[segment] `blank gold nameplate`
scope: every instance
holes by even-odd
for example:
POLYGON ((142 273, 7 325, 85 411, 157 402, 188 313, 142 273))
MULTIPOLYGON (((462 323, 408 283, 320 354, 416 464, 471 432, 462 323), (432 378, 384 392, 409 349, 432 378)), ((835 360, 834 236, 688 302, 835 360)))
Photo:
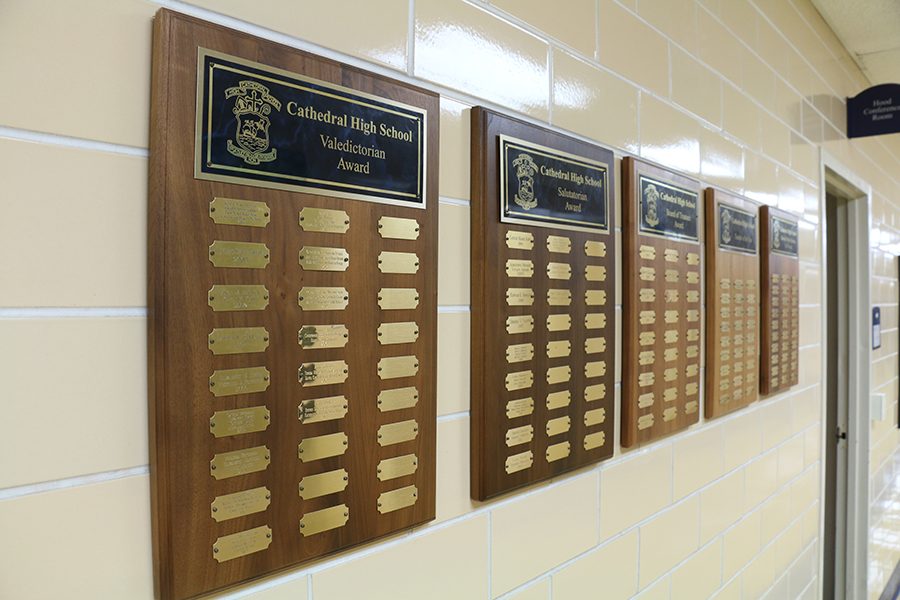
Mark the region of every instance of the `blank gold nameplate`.
POLYGON ((348 328, 344 325, 303 325, 298 332, 298 342, 301 347, 305 349, 342 348, 347 344, 349 336, 348 328))
POLYGON ((693 303, 695 302, 699 302, 699 291, 695 290, 689 290, 686 294, 686 300, 693 303))
POLYGON ((505 470, 508 475, 531 467, 533 463, 533 455, 532 451, 528 451, 508 457, 505 462, 505 470))
POLYGON ((212 519, 219 522, 264 511, 269 507, 271 499, 271 493, 267 487, 259 487, 216 497, 210 505, 212 519))
POLYGON ((655 260, 656 256, 656 250, 653 246, 645 245, 641 245, 639 248, 639 255, 641 259, 648 260, 655 260))
POLYGON ((416 274, 419 268, 419 261, 418 257, 415 253, 382 251, 379 255, 377 262, 379 270, 383 273, 408 274, 416 274))
POLYGON ((606 361, 594 361, 586 363, 584 369, 586 379, 587 378, 599 377, 605 375, 606 371, 606 361))
POLYGON ((379 427, 377 434, 378 442, 380 446, 386 446, 413 440, 417 437, 418 431, 418 425, 416 420, 413 419, 400 422, 385 424, 379 427))
POLYGON ((525 362, 532 359, 534 355, 534 346, 530 343, 523 344, 509 345, 506 351, 506 359, 507 363, 525 362))
POLYGON ((420 227, 416 219, 381 216, 378 222, 378 231, 381 238, 390 239, 415 240, 419 238, 420 227))
POLYGON ((507 247, 511 249, 532 250, 534 245, 534 238, 533 233, 517 231, 508 231, 506 234, 505 239, 507 247))
POLYGON ((643 409, 652 406, 655 400, 655 396, 653 392, 648 392, 643 394, 639 395, 637 404, 639 408, 643 409))
POLYGON ((639 344, 642 346, 651 346, 655 344, 656 338, 655 332, 643 332, 639 334, 639 344))
POLYGON ((671 324, 678 323, 679 317, 678 311, 674 310, 666 310, 664 314, 664 319, 667 324, 671 324))
POLYGON ((551 341, 547 343, 546 349, 547 357, 550 358, 556 358, 569 356, 571 352, 571 343, 566 340, 560 340, 558 341, 551 341))
POLYGON ((598 337, 594 338, 587 338, 585 341, 585 354, 592 354, 604 352, 606 349, 606 339, 602 337, 598 337))
POLYGON ((272 529, 266 525, 225 536, 219 537, 213 545, 213 558, 220 563, 265 550, 269 547, 272 541, 272 529))
POLYGON ((665 262, 678 262, 680 254, 678 250, 674 249, 665 249, 665 262))
POLYGON ((650 428, 654 423, 654 415, 651 413, 642 416, 638 418, 637 422, 637 426, 638 430, 642 430, 650 428))
POLYGON ((237 327, 233 328, 214 328, 208 336, 208 347, 214 355, 222 355, 264 352, 269 345, 269 332, 263 327, 237 327))
POLYGON ((639 298, 640 302, 655 302, 656 298, 656 293, 655 289, 651 288, 643 288, 639 290, 639 298))
POLYGON ((380 494, 377 503, 377 507, 380 514, 384 514, 414 505, 417 500, 417 490, 416 486, 408 486, 380 494))
POLYGON ((301 533, 304 537, 345 526, 348 521, 349 515, 349 508, 344 504, 339 505, 307 513, 300 519, 299 525, 301 533))
POLYGON ((302 230, 308 232, 339 233, 344 233, 349 229, 350 221, 349 217, 345 211, 338 210, 305 207, 299 211, 299 225, 302 230))
POLYGON ((330 457, 343 455, 346 451, 348 446, 348 437, 343 431, 331 434, 306 438, 302 440, 298 446, 298 453, 299 459, 303 462, 308 462, 330 457))
POLYGON ((569 431, 571 423, 569 416, 564 416, 548 420, 546 427, 546 433, 549 438, 569 431))
POLYGON ((604 423, 606 418, 606 408, 596 408, 598 409, 589 410, 584 413, 584 424, 588 427, 604 423))
POLYGON ((417 404, 419 396, 416 387, 406 387, 381 391, 378 395, 377 404, 381 412, 385 412, 407 408, 411 408, 417 404))
POLYGON ((652 310, 643 310, 639 312, 639 323, 643 325, 648 325, 656 323, 656 312, 652 310))
POLYGON ((605 257, 607 251, 605 242, 597 241, 586 241, 584 247, 586 256, 593 257, 605 257))
POLYGON ((349 478, 347 471, 344 469, 338 469, 333 471, 306 476, 301 479, 299 485, 299 496, 304 499, 308 499, 315 498, 343 491, 347 487, 349 478))
POLYGON ((591 265, 585 266, 585 279, 588 281, 597 282, 597 281, 601 282, 606 280, 607 270, 605 266, 591 265))
POLYGON ((377 334, 379 344, 386 345, 415 342, 419 336, 419 328, 416 322, 398 322, 396 323, 383 323, 378 327, 377 334))
POLYGON ((568 254, 571 250, 571 241, 568 237, 552 235, 548 235, 546 244, 549 252, 568 254))
POLYGON ((599 400, 605 397, 606 393, 606 385, 602 383, 600 384, 589 385, 585 387, 584 398, 586 402, 590 402, 599 400))
POLYGON ((601 313, 588 313, 585 317, 585 329, 600 329, 605 328, 606 324, 606 315, 601 313))
POLYGON ((521 316, 511 316, 506 319, 506 329, 509 334, 528 333, 532 332, 534 328, 534 320, 533 316, 527 315, 523 315, 521 316))
POLYGON ((569 456, 570 452, 570 442, 567 441, 548 446, 545 455, 547 462, 553 462, 569 456))
POLYGON ((264 202, 250 201, 220 197, 216 197, 209 204, 209 216, 216 224, 235 225, 255 227, 266 227, 270 220, 270 209, 264 202))
POLYGON ((699 319, 699 310, 694 309, 686 311, 686 320, 689 322, 697 322, 699 319))
POLYGON ((677 407, 675 406, 664 409, 663 414, 663 421, 668 422, 674 420, 677 416, 677 407))
POLYGON ((548 331, 565 331, 571 329, 571 317, 566 314, 555 314, 547 316, 547 325, 548 331))
POLYGON ((655 355, 654 351, 640 351, 638 358, 639 365, 648 365, 652 364, 655 360, 655 355))
POLYGON ((678 330, 666 330, 664 333, 664 342, 667 344, 675 343, 679 340, 678 330))
POLYGON ((664 378, 664 381, 668 382, 673 381, 677 378, 677 369, 673 367, 672 368, 668 368, 664 370, 663 374, 664 378))
POLYGON ((697 394, 699 390, 699 386, 697 382, 693 382, 687 384, 685 388, 685 394, 689 396, 697 394))
POLYGON ((602 290, 587 290, 585 293, 585 301, 588 306, 602 306, 606 304, 607 299, 607 295, 606 291, 602 290))
POLYGON ((344 287, 303 287, 298 294, 298 304, 304 310, 343 310, 347 307, 349 299, 349 293, 344 287))
POLYGON ((569 381, 571 377, 571 369, 567 366, 560 366, 556 367, 551 367, 547 369, 546 379, 548 384, 555 384, 569 381))
POLYGON ((506 301, 509 306, 531 306, 534 302, 534 293, 532 289, 528 288, 509 288, 506 292, 506 301))
POLYGON ((720 308, 720 315, 723 319, 727 319, 730 318, 730 307, 726 306, 724 306, 720 308))
POLYGON ((209 378, 209 388, 215 397, 261 392, 269 388, 270 378, 270 372, 264 367, 251 367, 245 368, 222 370, 216 370, 209 378))
POLYGON ((686 279, 687 283, 691 284, 695 284, 699 283, 700 277, 699 272, 695 271, 689 271, 686 275, 686 279))
POLYGON ((602 431, 592 433, 585 436, 584 441, 584 450, 591 450, 603 446, 605 442, 606 434, 602 431))
MULTIPOLYGON (((723 290, 727 290, 731 289, 731 280, 728 278, 724 278, 720 279, 720 288, 723 290)), ((737 287, 737 280, 735 283, 735 287, 737 287)))
POLYGON ((571 403, 571 393, 567 390, 560 391, 549 393, 546 400, 546 405, 548 410, 553 410, 566 407, 571 403))
POLYGON ((417 471, 418 460, 415 454, 408 454, 406 455, 381 460, 378 464, 376 471, 377 476, 380 481, 385 481, 413 474, 417 471))
POLYGON ((679 298, 679 291, 672 289, 665 289, 665 301, 668 303, 673 303, 678 302, 679 298))
POLYGON ((269 294, 267 288, 262 285, 213 285, 208 294, 208 304, 214 312, 233 311, 253 311, 265 309, 269 303, 269 294))
POLYGON ((644 281, 654 281, 656 278, 656 273, 655 268, 651 267, 640 267, 639 272, 639 278, 644 281))
POLYGON ((259 406, 232 410, 218 411, 214 412, 209 421, 210 431, 215 438, 257 432, 266 430, 270 423, 270 411, 264 406, 259 406))
POLYGON ((209 247, 209 260, 216 268, 230 268, 263 269, 268 265, 270 258, 270 252, 265 244, 257 243, 215 240, 209 247))
POLYGON ((686 340, 690 342, 697 341, 699 340, 699 329, 689 329, 686 333, 686 340))
POLYGON ((380 379, 384 380, 405 377, 410 377, 416 375, 419 369, 419 362, 416 356, 410 355, 408 356, 389 357, 380 359, 377 366, 377 371, 380 379))
POLYGON ((663 402, 671 402, 677 399, 678 393, 677 388, 666 388, 663 393, 663 402))
POLYGON ((678 348, 669 348, 664 351, 664 361, 669 362, 677 360, 679 353, 678 348))
POLYGON ((533 425, 526 425, 520 427, 514 428, 507 431, 505 437, 505 442, 507 447, 511 447, 530 442, 533 438, 533 425))
POLYGON ((550 262, 547 267, 547 275, 549 279, 558 280, 569 280, 571 277, 571 266, 566 263, 550 262))
POLYGON ((349 254, 344 248, 307 246, 303 246, 299 252, 299 263, 303 270, 312 271, 330 271, 341 272, 346 271, 349 265, 349 254))
POLYGON ((700 261, 699 254, 691 252, 686 253, 686 260, 688 265, 699 265, 700 261))
POLYGON ((521 371, 507 374, 505 380, 505 388, 509 391, 513 391, 530 387, 533 383, 533 375, 532 371, 528 370, 526 371, 521 371))
POLYGON ((219 480, 265 470, 270 465, 270 453, 266 445, 228 452, 215 454, 210 463, 210 474, 214 479, 219 480))
POLYGON ((511 419, 532 414, 533 413, 534 403, 533 399, 529 397, 530 398, 525 398, 508 401, 506 407, 506 415, 508 419, 511 419))
POLYGON ((675 269, 665 269, 665 281, 671 283, 677 283, 680 277, 679 272, 675 269))
POLYGON ((691 414, 698 411, 698 401, 690 401, 685 404, 685 414, 691 414))
POLYGON ((347 415, 348 407, 348 402, 344 395, 335 396, 301 401, 298 407, 298 420, 304 424, 328 421, 340 419, 347 415))
POLYGON ((553 306, 567 306, 571 305, 571 293, 569 290, 561 289, 548 289, 547 296, 548 305, 553 306))
POLYGON ((391 310, 414 309, 419 305, 419 292, 414 288, 381 288, 377 298, 379 307, 384 310, 391 310))
POLYGON ((508 259, 506 262, 506 273, 508 277, 525 278, 529 278, 533 276, 534 270, 534 266, 532 260, 522 259, 508 259))
POLYGON ((688 346, 686 349, 686 356, 689 358, 694 358, 698 356, 699 351, 699 347, 695 345, 691 345, 693 346, 688 346))
POLYGON ((298 380, 303 387, 337 384, 342 383, 348 378, 348 366, 346 362, 342 360, 336 361, 326 361, 303 363, 298 370, 298 380))
POLYGON ((638 377, 638 385, 641 387, 646 387, 654 385, 655 381, 655 374, 652 372, 648 372, 644 373, 640 373, 638 377))

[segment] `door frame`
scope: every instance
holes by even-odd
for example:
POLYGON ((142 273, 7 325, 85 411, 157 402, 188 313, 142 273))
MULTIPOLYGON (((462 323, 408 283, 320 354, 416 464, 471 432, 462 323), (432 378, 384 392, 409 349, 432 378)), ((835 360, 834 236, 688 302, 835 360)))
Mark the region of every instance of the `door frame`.
MULTIPOLYGON (((847 503, 844 514, 846 525, 845 598, 867 598, 867 575, 869 496, 869 456, 871 349, 869 315, 871 311, 870 275, 871 271, 870 228, 872 193, 871 186, 823 148, 821 153, 820 168, 819 218, 821 238, 819 247, 822 264, 821 290, 822 306, 820 331, 827 331, 827 246, 825 221, 826 187, 833 186, 849 199, 847 205, 849 286, 848 301, 848 338, 853 345, 849 354, 848 390, 849 394, 848 418, 847 503)), ((820 503, 819 530, 824 532, 825 522, 824 500, 825 488, 824 465, 826 441, 830 441, 837 434, 822 427, 820 441, 820 503)), ((821 396, 821 423, 825 423, 827 393, 823 388, 821 396)), ((821 352, 822 374, 827 370, 827 351, 821 352)), ((820 542, 818 564, 820 569, 824 560, 824 548, 820 542)), ((819 598, 823 593, 823 579, 819 576, 819 598)))

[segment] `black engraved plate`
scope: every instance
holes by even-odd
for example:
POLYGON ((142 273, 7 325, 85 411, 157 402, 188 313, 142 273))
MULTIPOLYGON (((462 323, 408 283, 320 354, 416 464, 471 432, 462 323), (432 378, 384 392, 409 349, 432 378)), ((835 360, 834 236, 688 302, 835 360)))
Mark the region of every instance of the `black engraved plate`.
POLYGON ((798 257, 798 222, 791 221, 771 215, 771 251, 793 257, 798 257))
POLYGON ((730 250, 755 254, 757 248, 756 215, 724 204, 718 204, 718 244, 721 249, 730 250))
POLYGON ((698 241, 698 194, 646 176, 641 175, 639 182, 639 227, 641 232, 671 237, 676 237, 694 241, 698 241))

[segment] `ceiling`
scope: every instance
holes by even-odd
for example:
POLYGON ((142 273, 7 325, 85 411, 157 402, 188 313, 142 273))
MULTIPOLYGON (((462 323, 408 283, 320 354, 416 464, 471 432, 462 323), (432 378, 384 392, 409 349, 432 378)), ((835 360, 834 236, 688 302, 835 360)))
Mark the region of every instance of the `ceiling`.
POLYGON ((855 60, 873 85, 884 83, 900 83, 900 0, 812 0, 812 2, 855 60))

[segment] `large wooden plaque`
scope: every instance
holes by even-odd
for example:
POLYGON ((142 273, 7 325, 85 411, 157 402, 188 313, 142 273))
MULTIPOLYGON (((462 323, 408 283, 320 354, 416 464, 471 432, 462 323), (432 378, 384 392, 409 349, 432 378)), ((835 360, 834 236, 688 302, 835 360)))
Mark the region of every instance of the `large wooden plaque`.
POLYGON ((623 319, 622 446, 627 447, 651 441, 685 428, 699 420, 702 309, 702 228, 699 184, 694 180, 628 156, 623 161, 623 319))
POLYGON ((798 383, 799 332, 799 227, 797 219, 788 213, 768 206, 762 206, 760 210, 761 232, 761 322, 760 394, 769 395, 788 389, 798 383))
POLYGON ((471 241, 472 305, 471 342, 472 351, 471 490, 473 498, 484 499, 609 457, 613 454, 615 345, 615 259, 612 151, 481 108, 472 111, 472 202, 471 241))
POLYGON ((706 313, 705 414, 707 418, 714 418, 734 411, 756 401, 758 397, 759 299, 759 266, 758 205, 748 200, 717 189, 706 188, 706 313))
POLYGON ((268 573, 433 519, 435 507, 435 408, 438 97, 432 93, 329 60, 162 9, 155 19, 150 172, 149 355, 152 507, 157 594, 163 598, 187 598, 268 573))

